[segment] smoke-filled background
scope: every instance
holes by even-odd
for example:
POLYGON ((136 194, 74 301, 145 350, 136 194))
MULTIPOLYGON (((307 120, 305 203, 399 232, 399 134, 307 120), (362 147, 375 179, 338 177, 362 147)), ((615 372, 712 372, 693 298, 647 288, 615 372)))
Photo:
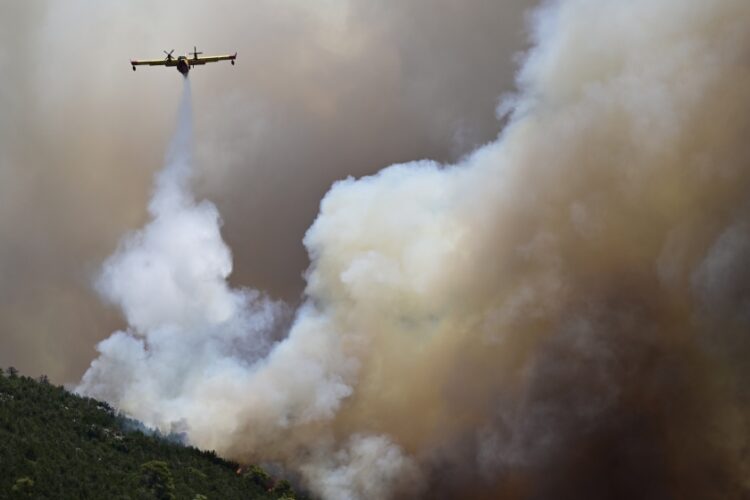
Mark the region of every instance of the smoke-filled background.
POLYGON ((75 0, 69 2, 0 0, 0 333, 0 366, 14 365, 27 374, 47 373, 56 382, 77 382, 95 354, 95 343, 123 324, 116 311, 104 308, 90 285, 103 261, 113 251, 123 234, 145 223, 153 173, 161 168, 181 92, 181 77, 175 69, 143 67, 132 73, 129 59, 162 57, 164 49, 184 54, 194 46, 208 54, 239 52, 238 65, 214 64, 198 68, 190 74, 195 93, 195 189, 218 205, 224 221, 223 234, 235 255, 232 283, 255 287, 296 304, 305 285, 301 276, 309 262, 301 239, 317 214, 320 200, 335 179, 372 173, 391 163, 419 158, 454 159, 496 136, 501 127, 494 114, 499 95, 512 90, 517 54, 527 46, 524 13, 528 0, 408 1, 367 2, 363 0, 297 1, 130 2, 75 0))
MULTIPOLYGON (((25 100, 3 97, 18 122, 2 122, 4 137, 15 138, 2 173, 21 195, 3 197, 15 235, 3 249, 3 290, 12 345, 59 342, 62 310, 84 325, 117 326, 117 319, 97 314, 86 285, 122 310, 127 324, 103 342, 77 390, 107 400, 151 425, 185 434, 191 442, 237 460, 270 463, 323 498, 744 498, 748 493, 747 331, 750 324, 750 209, 746 192, 750 173, 750 4, 740 0, 647 2, 565 0, 546 3, 523 23, 522 5, 407 2, 388 8, 330 2, 277 17, 231 18, 238 32, 262 45, 278 36, 291 58, 282 62, 257 47, 256 59, 269 59, 247 71, 249 87, 202 83, 233 80, 230 68, 191 72, 191 82, 159 100, 124 99, 119 110, 92 109, 103 122, 82 137, 86 105, 62 99, 68 59, 55 60, 37 74, 12 77, 20 89, 37 91, 25 100), (116 174, 81 162, 65 175, 44 180, 47 165, 16 175, 15 158, 45 158, 58 165, 66 150, 74 158, 135 162, 116 174), (366 178, 340 180, 323 196, 315 222, 304 232, 304 200, 322 179, 373 172, 390 162, 423 157, 438 159, 394 165, 366 178), (24 143, 24 128, 39 125, 23 118, 34 110, 48 115, 49 142, 64 138, 59 151, 42 140, 24 143), (54 228, 38 235, 23 223, 58 202, 54 228), (149 132, 170 145, 153 190, 143 187, 160 161, 159 141, 138 143, 149 132), (32 287, 45 275, 43 263, 59 274, 48 296, 32 287), (299 220, 307 257, 298 261, 291 220, 299 220), (307 264, 304 296, 294 301, 295 277, 307 264), (521 59, 512 56, 524 47, 524 25, 531 47, 521 59), (515 92, 508 92, 515 61, 519 61, 515 92), (90 251, 88 275, 78 245, 90 251), (102 197, 90 202, 81 189, 102 197)), ((60 12, 39 36, 54 38, 71 12, 60 12)), ((18 37, 18 50, 38 50, 38 39, 18 37)), ((32 24, 44 14, 22 9, 32 24)))

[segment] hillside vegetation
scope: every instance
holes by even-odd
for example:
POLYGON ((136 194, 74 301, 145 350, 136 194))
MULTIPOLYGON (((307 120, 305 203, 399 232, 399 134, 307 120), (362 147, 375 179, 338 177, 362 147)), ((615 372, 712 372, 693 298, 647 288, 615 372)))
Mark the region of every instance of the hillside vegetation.
POLYGON ((119 415, 107 404, 93 399, 80 397, 49 383, 44 376, 38 380, 18 375, 14 368, 0 371, 0 498, 157 499, 297 499, 288 482, 274 480, 259 467, 239 468, 238 464, 218 458, 215 453, 181 445, 173 440, 151 433, 135 421, 119 415))

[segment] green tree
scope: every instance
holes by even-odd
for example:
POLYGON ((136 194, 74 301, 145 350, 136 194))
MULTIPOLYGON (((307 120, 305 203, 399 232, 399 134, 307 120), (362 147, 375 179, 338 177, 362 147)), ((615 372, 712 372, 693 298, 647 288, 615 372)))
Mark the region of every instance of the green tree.
POLYGON ((174 492, 175 489, 173 477, 166 462, 156 460, 152 460, 141 465, 141 482, 144 487, 154 495, 154 497, 160 500, 173 500, 176 498, 174 492))
POLYGON ((245 478, 255 484, 265 489, 269 489, 273 484, 273 480, 267 472, 260 467, 256 465, 251 465, 244 474, 245 478))
POLYGON ((21 477, 16 480, 12 488, 12 492, 16 498, 31 498, 33 494, 34 481, 28 477, 21 477))
POLYGON ((295 494, 292 488, 290 483, 286 480, 281 480, 273 487, 272 491, 278 498, 283 499, 287 499, 291 500, 295 499, 295 494))

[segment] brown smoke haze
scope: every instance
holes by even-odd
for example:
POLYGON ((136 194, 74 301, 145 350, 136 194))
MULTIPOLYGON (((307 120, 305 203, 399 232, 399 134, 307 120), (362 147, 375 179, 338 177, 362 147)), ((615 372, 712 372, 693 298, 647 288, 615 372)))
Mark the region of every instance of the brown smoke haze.
MULTIPOLYGON (((189 441, 234 459, 269 464, 314 494, 329 499, 468 498, 745 498, 750 494, 748 452, 750 285, 750 4, 743 0, 563 0, 546 2, 529 20, 530 48, 519 62, 515 91, 500 104, 503 129, 493 114, 522 41, 522 4, 405 2, 387 7, 326 2, 277 17, 262 9, 235 15, 214 31, 216 43, 231 47, 233 31, 269 48, 248 54, 239 46, 242 87, 229 67, 193 71, 178 105, 171 72, 144 75, 105 113, 95 87, 115 74, 92 81, 81 103, 60 99, 86 77, 63 73, 65 58, 13 81, 41 93, 8 105, 19 126, 2 121, 4 137, 37 126, 25 113, 49 117, 38 137, 61 142, 74 171, 66 176, 41 163, 9 176, 22 194, 2 214, 4 226, 21 232, 3 252, 3 301, 11 304, 11 334, 50 339, 60 331, 33 336, 65 312, 82 325, 110 326, 85 287, 93 281, 101 296, 122 310, 128 326, 102 341, 77 390, 108 401, 152 426, 185 434, 189 441), (309 259, 301 305, 273 300, 295 290, 300 235, 309 259), (164 167, 149 190, 171 123, 158 108, 180 111, 164 167), (109 173, 73 160, 82 153, 103 163, 129 164, 135 148, 143 161, 109 173), (41 295, 23 277, 49 275, 64 286, 41 295), (309 210, 334 177, 347 175, 324 193, 317 216, 305 232, 309 210), (57 223, 39 222, 48 231, 31 231, 47 203, 57 223), (88 136, 80 135, 84 124, 88 106, 92 123, 88 136), (188 180, 197 174, 196 198, 188 180), (40 261, 24 275, 24 262, 40 261), (63 139, 52 133, 57 118, 63 139)), ((49 142, 23 138, 8 156, 62 161, 49 142)), ((46 31, 14 41, 22 52, 53 42, 62 22, 46 31)), ((140 51, 154 43, 141 23, 120 26, 140 51)), ((186 34, 184 22, 204 26, 188 12, 167 31, 186 34)), ((105 43, 96 52, 104 59, 113 48, 105 43)), ((36 25, 26 10, 18 17, 36 25)), ((104 8, 94 18, 114 15, 104 8)))
POLYGON ((425 157, 449 160, 494 137, 500 128, 493 111, 499 95, 513 89, 514 55, 525 47, 523 13, 527 0, 449 2, 417 0, 370 3, 362 1, 288 2, 105 2, 77 0, 64 3, 40 0, 32 2, 0 1, 0 333, 0 366, 15 365, 27 373, 46 373, 59 382, 77 381, 95 354, 93 346, 121 323, 116 312, 104 308, 90 286, 101 263, 113 250, 122 234, 144 223, 152 174, 161 166, 181 86, 178 72, 160 68, 129 69, 129 59, 161 57, 163 49, 184 53, 195 45, 206 53, 239 52, 238 65, 209 65, 191 73, 195 94, 197 187, 218 203, 224 222, 223 232, 236 258, 232 282, 257 287, 295 304, 304 286, 301 275, 309 263, 301 239, 317 213, 319 201, 332 182, 342 177, 372 173, 391 163, 425 157))

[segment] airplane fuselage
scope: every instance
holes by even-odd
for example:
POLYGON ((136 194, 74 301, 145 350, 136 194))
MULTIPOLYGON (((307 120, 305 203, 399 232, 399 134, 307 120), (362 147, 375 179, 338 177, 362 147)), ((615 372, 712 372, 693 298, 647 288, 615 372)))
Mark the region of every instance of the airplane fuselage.
POLYGON ((188 73, 190 69, 190 65, 186 56, 179 56, 177 59, 177 69, 183 76, 187 77, 188 73))

